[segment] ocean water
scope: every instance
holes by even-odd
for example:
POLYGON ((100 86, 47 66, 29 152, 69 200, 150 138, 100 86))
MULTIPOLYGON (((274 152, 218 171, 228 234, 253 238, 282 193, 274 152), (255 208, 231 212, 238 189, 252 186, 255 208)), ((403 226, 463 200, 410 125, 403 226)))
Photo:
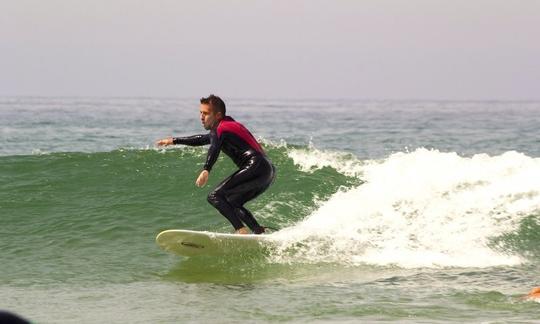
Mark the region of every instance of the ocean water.
POLYGON ((220 157, 205 189, 193 186, 204 161, 206 148, 177 146, 164 149, 154 147, 154 141, 165 136, 204 133, 198 120, 198 99, 158 98, 72 98, 0 97, 0 309, 13 311, 37 323, 56 323, 293 322, 379 322, 432 323, 437 322, 540 323, 540 302, 520 298, 540 282, 540 102, 475 102, 234 99, 227 101, 229 114, 245 124, 261 141, 279 171, 274 186, 248 206, 263 224, 282 229, 273 234, 279 245, 263 254, 251 253, 229 257, 181 258, 160 250, 153 239, 162 230, 176 228, 230 232, 232 228, 206 201, 208 190, 235 169, 227 157, 220 157))

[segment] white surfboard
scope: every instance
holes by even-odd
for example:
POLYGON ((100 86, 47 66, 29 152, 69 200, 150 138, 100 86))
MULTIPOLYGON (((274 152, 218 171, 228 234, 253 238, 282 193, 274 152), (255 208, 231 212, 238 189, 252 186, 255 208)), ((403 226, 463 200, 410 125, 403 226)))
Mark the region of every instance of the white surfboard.
POLYGON ((201 231, 173 229, 164 231, 158 234, 156 238, 156 243, 164 250, 182 256, 211 255, 220 255, 241 253, 252 250, 261 250, 272 242, 268 235, 240 234, 231 234, 201 231))

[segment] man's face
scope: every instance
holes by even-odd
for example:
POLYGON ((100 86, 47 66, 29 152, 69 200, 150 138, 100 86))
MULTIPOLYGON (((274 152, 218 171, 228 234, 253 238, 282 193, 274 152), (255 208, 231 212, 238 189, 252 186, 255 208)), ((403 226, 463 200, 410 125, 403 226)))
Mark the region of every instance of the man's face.
POLYGON ((202 124, 205 129, 209 130, 215 127, 217 124, 222 118, 221 113, 214 113, 214 112, 211 106, 207 104, 201 104, 200 107, 200 119, 202 124))

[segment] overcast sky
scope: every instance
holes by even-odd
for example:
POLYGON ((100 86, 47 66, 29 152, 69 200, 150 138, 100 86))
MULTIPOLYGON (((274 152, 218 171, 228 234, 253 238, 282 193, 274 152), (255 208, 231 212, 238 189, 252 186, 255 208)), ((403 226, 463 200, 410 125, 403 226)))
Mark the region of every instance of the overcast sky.
POLYGON ((504 99, 517 100, 540 99, 540 0, 347 0, 275 0, 271 1, 215 0, 0 0, 0 95, 89 96, 146 96, 199 97, 213 92, 227 98, 347 98, 370 99, 504 99))

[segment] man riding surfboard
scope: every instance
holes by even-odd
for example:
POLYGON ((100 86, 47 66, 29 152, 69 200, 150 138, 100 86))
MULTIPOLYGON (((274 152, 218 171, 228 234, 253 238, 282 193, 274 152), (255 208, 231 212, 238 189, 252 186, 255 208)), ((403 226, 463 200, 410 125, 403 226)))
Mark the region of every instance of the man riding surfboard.
POLYGON ((239 169, 216 186, 208 195, 208 202, 214 206, 233 225, 236 234, 248 234, 247 225, 254 234, 262 234, 265 230, 256 220, 249 210, 244 207, 245 203, 255 198, 263 192, 273 183, 275 176, 275 168, 261 146, 247 128, 226 114, 226 106, 222 99, 214 95, 200 99, 200 119, 204 128, 211 131, 207 134, 184 137, 169 137, 155 142, 159 146, 164 146, 176 144, 180 144, 193 146, 210 145, 204 167, 195 183, 200 188, 207 183, 209 174, 221 151, 230 157, 239 169))

